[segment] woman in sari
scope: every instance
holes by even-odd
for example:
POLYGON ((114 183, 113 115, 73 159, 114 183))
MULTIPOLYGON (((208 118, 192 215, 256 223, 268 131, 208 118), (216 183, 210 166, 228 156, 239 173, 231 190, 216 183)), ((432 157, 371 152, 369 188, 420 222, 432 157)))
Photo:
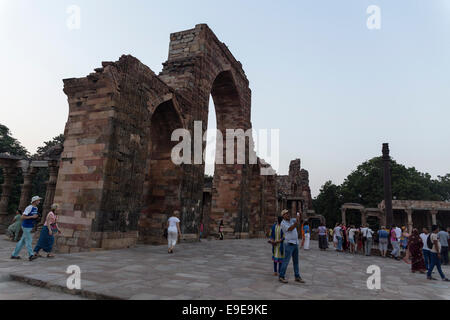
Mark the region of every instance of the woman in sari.
POLYGON ((57 214, 59 206, 58 204, 53 204, 50 211, 47 216, 43 227, 42 228, 39 239, 35 247, 34 252, 34 256, 38 257, 41 249, 47 253, 47 258, 52 258, 55 256, 51 252, 52 250, 56 234, 61 234, 57 222, 58 217, 57 214))
POLYGON ((408 244, 409 256, 412 260, 411 265, 411 272, 415 273, 416 272, 425 273, 426 269, 423 255, 422 251, 423 245, 422 239, 420 237, 417 229, 413 229, 412 233, 409 238, 408 244))
POLYGON ((274 266, 274 275, 278 276, 283 261, 284 255, 284 244, 283 246, 284 238, 284 234, 281 227, 281 223, 284 219, 279 215, 277 223, 273 225, 270 235, 270 239, 269 241, 272 245, 272 258, 274 266))

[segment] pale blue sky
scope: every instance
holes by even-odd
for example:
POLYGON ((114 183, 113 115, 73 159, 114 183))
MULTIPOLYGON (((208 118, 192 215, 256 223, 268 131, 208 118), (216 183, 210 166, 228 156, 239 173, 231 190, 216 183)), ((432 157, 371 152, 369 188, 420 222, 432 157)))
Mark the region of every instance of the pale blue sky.
POLYGON ((286 174, 290 160, 301 157, 303 167, 309 170, 312 191, 315 196, 321 185, 329 179, 338 184, 361 162, 380 154, 382 142, 390 142, 392 156, 400 162, 436 176, 450 172, 450 107, 450 0, 393 0, 229 1, 124 1, 102 0, 77 1, 47 0, 36 1, 0 0, 0 122, 8 126, 14 135, 32 152, 44 141, 63 132, 68 113, 66 97, 62 91, 62 79, 85 76, 101 65, 101 61, 115 61, 123 54, 132 54, 158 73, 167 57, 170 33, 192 28, 199 23, 207 23, 243 65, 252 89, 252 120, 254 129, 280 128, 280 174, 286 174), (71 30, 66 27, 66 8, 73 3, 81 8, 81 30, 71 30), (381 30, 368 30, 366 9, 370 4, 381 7, 381 30))

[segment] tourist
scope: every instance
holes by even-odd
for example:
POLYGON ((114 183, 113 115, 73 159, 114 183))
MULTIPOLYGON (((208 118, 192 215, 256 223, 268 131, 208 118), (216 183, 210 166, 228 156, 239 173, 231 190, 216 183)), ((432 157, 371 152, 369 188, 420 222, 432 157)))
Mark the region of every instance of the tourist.
POLYGON ((321 251, 325 251, 328 247, 328 243, 327 238, 328 237, 327 232, 328 234, 327 229, 324 223, 322 222, 318 228, 318 235, 319 243, 319 247, 321 251))
POLYGON ((408 249, 408 243, 410 235, 409 234, 406 229, 406 227, 402 227, 402 228, 401 247, 405 253, 405 255, 403 259, 404 262, 410 264, 410 253, 408 249))
POLYGON ((396 260, 400 260, 399 256, 400 252, 399 242, 398 240, 401 235, 402 234, 398 235, 395 224, 394 226, 393 224, 390 233, 390 238, 393 249, 391 253, 392 257, 396 259, 396 260))
POLYGON ((417 229, 413 229, 411 234, 409 240, 408 248, 409 254, 412 260, 411 265, 411 272, 414 273, 416 272, 425 273, 427 269, 425 263, 422 250, 423 248, 423 243, 417 229))
MULTIPOLYGON (((301 240, 300 248, 303 248, 305 241, 304 225, 304 221, 302 220, 301 219, 300 225, 300 229, 302 241, 301 240)), ((301 213, 297 212, 297 216, 300 216, 300 214, 301 213)))
POLYGON ((336 227, 334 229, 334 233, 336 237, 337 247, 336 246, 336 251, 340 252, 344 251, 342 249, 342 230, 341 225, 340 223, 336 223, 336 227))
POLYGON ((22 211, 18 209, 16 210, 16 214, 14 217, 12 221, 12 224, 8 227, 7 232, 7 234, 10 238, 10 240, 13 240, 17 242, 19 240, 19 236, 21 228, 22 220, 21 222, 22 211))
POLYGON ((34 254, 37 258, 39 256, 39 252, 42 248, 42 250, 47 253, 47 258, 52 258, 55 256, 51 252, 53 247, 54 241, 54 236, 59 233, 61 233, 58 227, 57 222, 57 213, 59 206, 58 204, 53 204, 50 211, 47 216, 43 227, 42 228, 38 242, 34 250, 34 254))
POLYGON ((427 228, 423 228, 423 232, 420 235, 420 237, 423 243, 422 252, 424 259, 426 269, 428 270, 429 267, 431 263, 431 259, 430 248, 428 248, 427 242, 428 234, 429 236, 428 230, 427 228))
POLYGON ((34 196, 31 201, 30 205, 26 207, 21 217, 22 221, 22 229, 23 233, 20 240, 17 244, 13 253, 12 254, 11 259, 20 259, 20 256, 18 256, 24 245, 25 245, 28 252, 30 261, 37 259, 33 252, 32 247, 32 239, 31 232, 37 219, 39 218, 38 212, 38 208, 37 208, 40 203, 41 198, 37 196, 34 196))
POLYGON ((347 232, 347 227, 343 224, 341 224, 342 243, 342 251, 346 251, 348 249, 347 232))
POLYGON ((364 253, 363 236, 361 230, 361 228, 358 228, 355 234, 357 245, 357 253, 365 254, 364 253))
POLYGON ((365 254, 366 256, 370 256, 373 242, 373 230, 369 227, 368 223, 365 228, 365 234, 363 234, 363 237, 365 237, 365 254))
POLYGON ((438 236, 441 247, 441 252, 440 250, 441 258, 441 263, 444 265, 448 265, 449 262, 448 249, 449 234, 448 231, 444 230, 440 230, 442 231, 439 231, 438 236))
POLYGON ((432 278, 432 273, 435 265, 443 281, 449 281, 449 279, 445 277, 444 273, 443 273, 441 268, 440 253, 441 246, 439 241, 438 236, 439 229, 437 225, 433 225, 431 234, 429 235, 427 239, 427 243, 428 247, 431 247, 431 261, 427 274, 427 279, 432 280, 437 280, 434 278, 432 278))
POLYGON ((307 220, 304 224, 303 231, 305 240, 304 243, 304 250, 309 250, 310 248, 310 228, 309 223, 307 220))
POLYGON ((297 214, 297 218, 290 220, 289 210, 283 210, 282 212, 283 220, 281 224, 285 239, 284 253, 285 255, 280 271, 279 277, 279 281, 283 283, 289 282, 285 278, 285 274, 289 263, 292 256, 295 277, 295 281, 302 283, 304 283, 300 275, 299 268, 299 263, 298 256, 299 252, 298 241, 298 236, 297 227, 299 223, 299 214, 297 214))
POLYGON ((281 266, 283 261, 284 255, 284 234, 281 225, 283 219, 280 215, 277 219, 277 223, 273 224, 270 234, 270 241, 269 241, 272 245, 272 257, 274 268, 274 275, 278 277, 281 270, 281 266))
POLYGON ((224 235, 223 231, 224 225, 223 220, 221 220, 219 226, 219 240, 224 240, 224 235))
POLYGON ((379 249, 382 257, 386 257, 387 252, 388 242, 389 233, 386 229, 385 226, 382 226, 378 233, 379 249))
POLYGON ((204 226, 203 223, 200 223, 199 230, 199 242, 201 242, 201 239, 203 235, 204 226))
POLYGON ((350 245, 350 253, 355 254, 355 234, 357 231, 357 230, 354 225, 351 225, 348 231, 348 237, 350 245))
POLYGON ((177 241, 178 235, 179 235, 181 239, 180 221, 179 217, 180 213, 178 210, 174 210, 173 214, 168 220, 167 224, 168 242, 168 253, 172 253, 177 241))

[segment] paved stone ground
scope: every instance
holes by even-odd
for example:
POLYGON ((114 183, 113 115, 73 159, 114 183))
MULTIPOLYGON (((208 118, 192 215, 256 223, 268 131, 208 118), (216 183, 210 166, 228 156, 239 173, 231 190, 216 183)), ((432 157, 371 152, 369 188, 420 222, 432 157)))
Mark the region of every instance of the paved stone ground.
MULTIPOLYGON (((317 242, 312 241, 310 251, 300 251, 300 268, 301 274, 306 284, 294 283, 292 262, 289 266, 287 274, 288 284, 280 284, 272 272, 270 245, 263 238, 249 240, 204 240, 200 243, 183 243, 176 246, 175 254, 168 255, 165 246, 140 246, 130 249, 59 255, 55 259, 40 258, 32 262, 27 260, 15 261, 9 259, 15 243, 0 239, 0 299, 52 299, 83 298, 156 299, 219 299, 223 300, 280 299, 450 299, 450 284, 440 281, 428 281, 423 274, 411 274, 410 265, 390 259, 338 253, 332 250, 325 252, 318 251, 317 242), (66 280, 68 276, 65 272, 69 265, 78 265, 81 269, 81 295, 69 295, 58 291, 66 287, 66 280), (367 267, 374 264, 381 267, 381 290, 368 290, 366 284, 367 279, 370 275, 366 273, 367 267), (41 288, 15 281, 10 281, 10 277, 36 285, 46 287, 41 288)), ((450 277, 450 266, 444 266, 444 272, 450 277)), ((21 257, 27 256, 24 248, 21 257)))

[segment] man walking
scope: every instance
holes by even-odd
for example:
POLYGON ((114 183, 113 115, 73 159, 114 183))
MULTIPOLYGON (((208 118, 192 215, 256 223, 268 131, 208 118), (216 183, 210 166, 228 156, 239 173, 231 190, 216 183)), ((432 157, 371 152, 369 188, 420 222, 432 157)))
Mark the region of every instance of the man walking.
POLYGON ((337 241, 337 246, 336 251, 342 252, 342 229, 340 224, 338 223, 336 223, 336 227, 334 229, 334 233, 336 237, 337 241))
POLYGON ((366 256, 370 256, 373 242, 373 233, 374 233, 369 226, 370 225, 366 225, 365 231, 365 235, 363 232, 363 238, 364 236, 366 240, 365 243, 365 254, 366 256))
POLYGON ((31 201, 31 205, 28 206, 24 211, 22 215, 22 228, 23 234, 21 240, 17 244, 13 253, 12 254, 11 259, 22 259, 18 255, 22 249, 25 244, 29 255, 29 260, 31 261, 37 258, 32 249, 32 239, 31 232, 39 216, 38 213, 38 206, 40 202, 41 198, 37 196, 34 196, 31 201))
POLYGON ((441 269, 440 252, 441 247, 440 243, 438 239, 438 233, 439 229, 437 225, 433 225, 432 227, 432 231, 427 240, 428 244, 428 247, 431 247, 431 253, 430 251, 431 259, 431 263, 428 269, 427 278, 427 279, 432 280, 437 280, 431 276, 435 265, 443 281, 450 281, 445 276, 441 269))
POLYGON ((441 230, 438 234, 438 238, 440 243, 441 249, 440 253, 441 255, 441 263, 444 265, 448 265, 449 261, 448 252, 448 247, 449 233, 445 230, 441 230))
POLYGON ((399 242, 399 238, 401 235, 401 233, 400 232, 400 236, 397 236, 398 234, 396 230, 396 225, 392 225, 392 227, 390 233, 391 238, 391 242, 393 249, 391 253, 391 254, 396 260, 400 260, 399 256, 400 252, 399 242))
POLYGON ((281 213, 283 220, 281 223, 281 227, 285 237, 284 250, 285 256, 280 270, 279 277, 279 281, 283 283, 289 282, 285 278, 285 274, 290 260, 292 255, 292 257, 295 277, 295 281, 302 283, 304 283, 300 275, 299 270, 299 262, 298 257, 299 251, 298 244, 298 238, 297 227, 299 223, 299 214, 297 214, 297 218, 290 220, 290 215, 288 210, 283 210, 281 213))
POLYGON ((427 240, 429 233, 427 228, 423 228, 423 232, 420 234, 420 238, 422 239, 423 244, 423 248, 422 250, 426 268, 428 270, 429 267, 431 263, 430 250, 430 248, 428 248, 427 241, 427 240))

